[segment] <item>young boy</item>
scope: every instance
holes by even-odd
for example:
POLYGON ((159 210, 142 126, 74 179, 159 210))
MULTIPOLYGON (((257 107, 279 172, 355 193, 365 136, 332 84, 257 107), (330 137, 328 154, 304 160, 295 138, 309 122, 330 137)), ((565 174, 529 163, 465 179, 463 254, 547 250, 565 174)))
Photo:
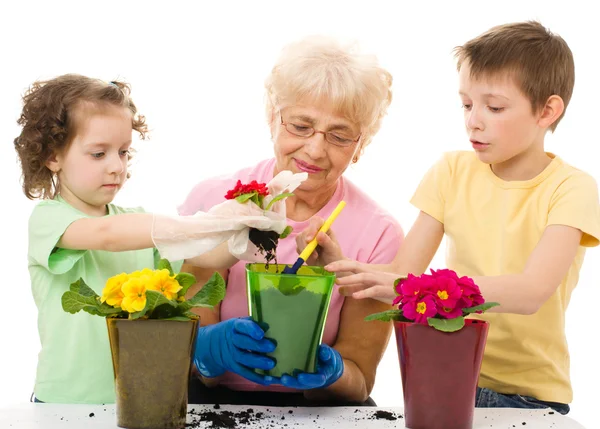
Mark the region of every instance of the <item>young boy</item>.
MULTIPOLYGON (((544 138, 548 130, 554 131, 566 110, 574 86, 574 64, 572 54, 565 41, 536 22, 524 22, 496 27, 455 49, 460 80, 459 93, 463 104, 466 129, 474 151, 447 152, 425 175, 411 201, 421 212, 392 264, 376 266, 345 260, 329 263, 325 269, 352 274, 338 279, 341 293, 357 298, 375 298, 389 302, 395 295, 392 285, 399 273, 422 273, 427 269, 445 233, 447 241, 447 266, 461 275, 473 277, 486 300, 501 303, 490 312, 479 317, 491 323, 477 394, 477 407, 553 408, 565 415, 573 396, 569 374, 569 356, 565 332, 565 313, 583 261, 585 248, 598 245, 600 236, 600 209, 597 186, 593 178, 544 150, 544 138)), ((336 243, 324 234, 319 234, 321 262, 325 264, 343 258, 336 243)), ((319 223, 314 223, 298 242, 299 249, 314 235, 319 223)))

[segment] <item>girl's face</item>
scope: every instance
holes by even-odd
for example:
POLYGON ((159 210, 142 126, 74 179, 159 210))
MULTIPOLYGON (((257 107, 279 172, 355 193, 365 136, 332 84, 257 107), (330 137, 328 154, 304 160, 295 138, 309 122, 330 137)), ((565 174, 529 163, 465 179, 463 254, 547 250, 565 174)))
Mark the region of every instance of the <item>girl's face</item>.
POLYGON ((132 115, 128 109, 116 106, 108 106, 99 111, 89 112, 79 112, 78 131, 69 146, 47 163, 47 167, 58 174, 59 193, 69 204, 86 214, 93 216, 102 216, 107 214, 107 204, 111 202, 123 185, 127 177, 127 168, 132 137, 132 115))

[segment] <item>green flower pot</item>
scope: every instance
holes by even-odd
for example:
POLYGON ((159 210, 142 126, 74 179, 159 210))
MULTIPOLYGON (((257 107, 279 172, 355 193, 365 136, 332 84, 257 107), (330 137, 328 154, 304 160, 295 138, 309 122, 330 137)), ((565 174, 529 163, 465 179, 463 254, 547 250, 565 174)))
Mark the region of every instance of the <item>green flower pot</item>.
POLYGON ((190 374, 192 353, 194 349, 198 320, 181 321, 153 319, 147 320, 135 320, 107 318, 107 323, 114 369, 116 394, 117 425, 122 428, 135 429, 178 429, 186 426, 188 383, 190 374))
POLYGON ((286 265, 264 264, 246 264, 247 288, 249 300, 249 313, 253 320, 260 324, 268 325, 266 336, 276 342, 277 348, 270 356, 276 360, 276 366, 270 371, 257 370, 258 373, 279 377, 284 374, 292 375, 298 371, 312 373, 316 372, 318 346, 321 342, 336 274, 328 272, 321 267, 303 266, 298 270, 297 275, 281 274, 286 265))

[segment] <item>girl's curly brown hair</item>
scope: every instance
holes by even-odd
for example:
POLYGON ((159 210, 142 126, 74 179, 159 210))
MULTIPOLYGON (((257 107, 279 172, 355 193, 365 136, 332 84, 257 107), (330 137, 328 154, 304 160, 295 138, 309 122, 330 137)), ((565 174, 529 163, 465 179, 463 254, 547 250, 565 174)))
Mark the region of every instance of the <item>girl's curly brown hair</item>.
POLYGON ((128 83, 120 81, 105 82, 101 80, 75 74, 66 74, 47 81, 37 81, 23 94, 23 109, 17 122, 22 128, 21 134, 13 141, 22 169, 22 185, 24 194, 30 199, 39 198, 46 199, 55 197, 58 185, 54 180, 54 174, 45 164, 55 154, 66 149, 76 134, 76 109, 83 104, 89 104, 101 108, 109 105, 127 108, 132 112, 132 128, 139 133, 141 139, 145 139, 148 131, 144 116, 138 114, 137 109, 130 96, 131 89, 128 83))

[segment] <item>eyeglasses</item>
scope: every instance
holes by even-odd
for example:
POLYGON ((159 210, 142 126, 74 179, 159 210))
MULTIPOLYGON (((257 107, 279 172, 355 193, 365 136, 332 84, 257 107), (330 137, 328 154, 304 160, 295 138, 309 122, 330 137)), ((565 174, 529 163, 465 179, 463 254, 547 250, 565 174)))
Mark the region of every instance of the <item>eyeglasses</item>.
POLYGON ((288 122, 287 123, 283 122, 283 118, 281 112, 279 112, 282 124, 290 134, 304 138, 308 138, 312 136, 316 133, 320 133, 324 135, 326 141, 331 144, 341 147, 348 147, 358 143, 362 135, 361 133, 357 138, 353 138, 339 131, 316 131, 313 127, 298 123, 288 122))

